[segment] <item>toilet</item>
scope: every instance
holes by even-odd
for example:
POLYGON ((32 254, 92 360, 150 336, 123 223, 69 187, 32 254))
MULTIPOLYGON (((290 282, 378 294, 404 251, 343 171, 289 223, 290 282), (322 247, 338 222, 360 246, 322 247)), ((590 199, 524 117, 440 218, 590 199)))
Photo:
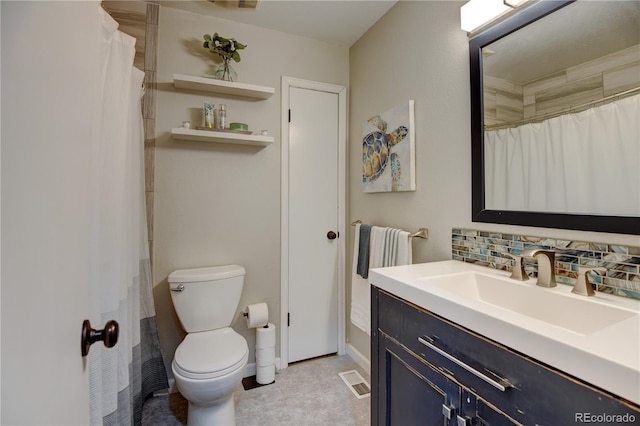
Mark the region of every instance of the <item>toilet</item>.
POLYGON ((248 346, 246 340, 230 327, 239 304, 244 281, 245 269, 237 264, 193 269, 178 270, 171 273, 168 278, 173 305, 182 326, 187 334, 176 350, 172 364, 172 369, 179 392, 188 400, 188 425, 235 425, 235 410, 233 394, 240 384, 243 378, 248 358, 248 346))

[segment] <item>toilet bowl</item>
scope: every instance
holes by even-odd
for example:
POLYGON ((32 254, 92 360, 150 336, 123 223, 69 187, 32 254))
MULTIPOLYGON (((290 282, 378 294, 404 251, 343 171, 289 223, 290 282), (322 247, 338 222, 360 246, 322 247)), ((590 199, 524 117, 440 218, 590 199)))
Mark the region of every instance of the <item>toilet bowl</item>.
POLYGON ((187 334, 176 350, 172 364, 172 369, 179 392, 189 401, 187 425, 235 425, 235 410, 233 393, 240 386, 248 359, 248 346, 246 340, 229 326, 238 307, 244 276, 244 268, 236 265, 193 269, 176 271, 169 275, 169 282, 173 303, 181 323, 187 334))

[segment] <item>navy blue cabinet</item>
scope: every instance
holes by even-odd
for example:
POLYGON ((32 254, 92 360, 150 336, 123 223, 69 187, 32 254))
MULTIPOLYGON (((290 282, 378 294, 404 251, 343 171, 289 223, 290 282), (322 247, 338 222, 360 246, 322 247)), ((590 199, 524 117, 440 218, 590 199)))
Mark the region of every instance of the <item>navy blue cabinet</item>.
POLYGON ((516 424, 550 426, 586 423, 593 423, 594 416, 606 416, 600 424, 640 424, 640 407, 552 368, 372 286, 372 425, 486 425, 495 426, 516 424))

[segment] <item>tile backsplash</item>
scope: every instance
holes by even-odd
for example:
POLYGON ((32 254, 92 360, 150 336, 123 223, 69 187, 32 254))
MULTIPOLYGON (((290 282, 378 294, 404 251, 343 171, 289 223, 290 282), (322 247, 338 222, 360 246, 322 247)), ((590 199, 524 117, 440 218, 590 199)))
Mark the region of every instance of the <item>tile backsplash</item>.
MULTIPOLYGON (((503 254, 521 255, 524 250, 538 248, 556 251, 555 268, 557 284, 574 285, 578 274, 578 266, 582 265, 606 268, 607 272, 602 276, 591 273, 591 282, 597 283, 597 290, 603 292, 620 296, 640 299, 640 246, 625 246, 621 245, 567 240, 458 228, 453 228, 452 233, 452 259, 484 265, 492 268, 511 271, 514 264, 513 260, 503 254)), ((525 258, 523 263, 529 276, 533 277, 537 276, 537 266, 533 259, 525 258)))

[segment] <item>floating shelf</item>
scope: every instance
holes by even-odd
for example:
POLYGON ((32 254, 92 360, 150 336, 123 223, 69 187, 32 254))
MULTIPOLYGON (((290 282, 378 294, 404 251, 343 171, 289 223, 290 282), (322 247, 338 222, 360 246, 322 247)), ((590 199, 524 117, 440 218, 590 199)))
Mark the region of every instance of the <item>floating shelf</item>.
POLYGON ((191 76, 188 75, 174 74, 173 79, 175 88, 178 88, 239 96, 257 99, 267 99, 272 96, 275 92, 274 88, 235 82, 230 82, 211 78, 191 76))
POLYGON ((274 137, 258 135, 250 135, 238 133, 223 132, 204 130, 187 129, 179 127, 180 128, 172 128, 171 133, 173 138, 179 140, 184 140, 205 142, 222 143, 243 145, 262 146, 267 146, 274 142, 274 137))

